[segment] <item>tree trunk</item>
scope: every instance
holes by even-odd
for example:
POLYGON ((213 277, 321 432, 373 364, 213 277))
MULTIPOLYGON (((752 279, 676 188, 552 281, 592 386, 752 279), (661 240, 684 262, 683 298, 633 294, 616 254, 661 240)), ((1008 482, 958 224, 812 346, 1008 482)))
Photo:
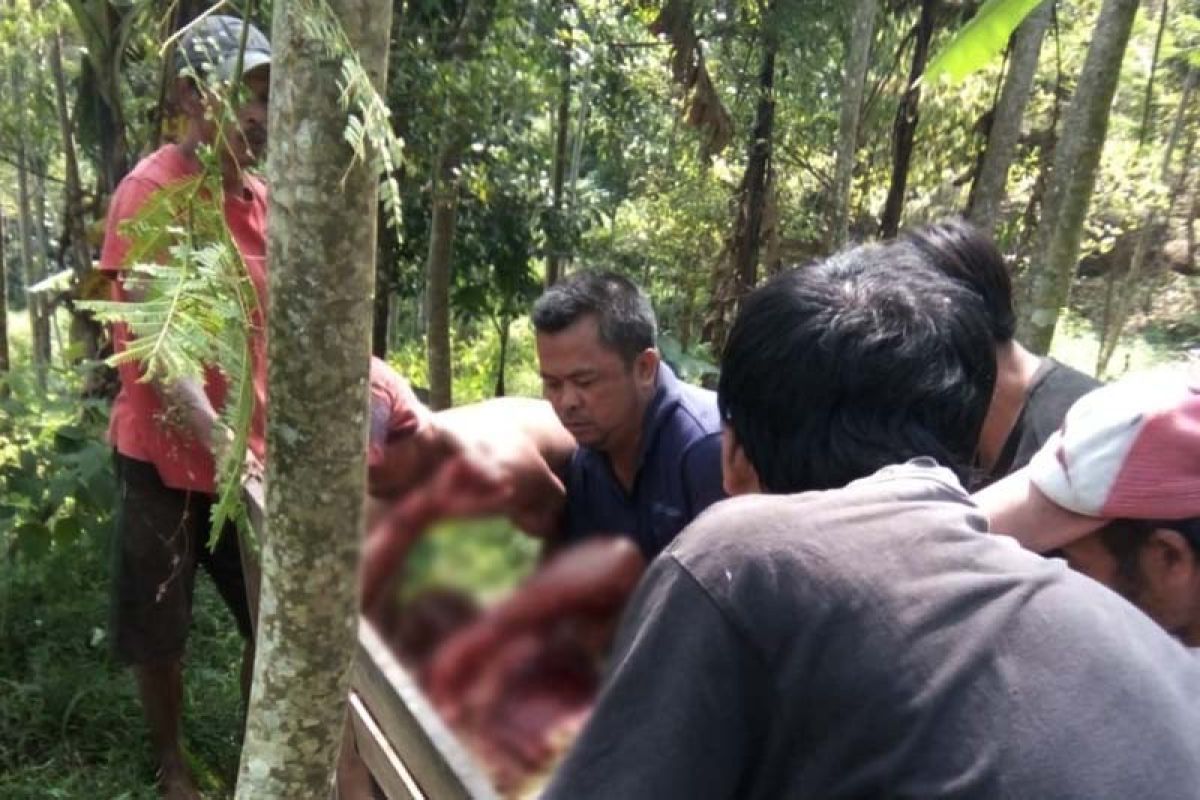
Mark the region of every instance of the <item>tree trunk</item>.
POLYGON ((754 124, 751 132, 747 165, 739 192, 738 212, 733 235, 732 255, 737 297, 741 297, 754 287, 757 277, 763 218, 772 166, 772 143, 775 103, 774 89, 776 48, 779 41, 772 31, 764 30, 764 49, 758 77, 758 100, 754 124))
MULTIPOLYGON (((0 207, 0 373, 8 373, 10 369, 7 311, 8 307, 7 294, 7 262, 6 258, 7 242, 6 219, 0 207)), ((7 388, 0 388, 0 396, 4 396, 7 388)))
POLYGON ((898 232, 902 215, 908 174, 919 116, 919 103, 921 91, 919 81, 928 60, 929 48, 935 25, 934 13, 937 0, 922 0, 919 19, 917 24, 913 59, 911 64, 908 87, 898 107, 893 127, 893 168, 891 182, 880 224, 880 235, 885 238, 894 237, 898 232))
MULTIPOLYGON (((375 292, 373 306, 371 351, 373 355, 381 359, 385 358, 388 351, 389 336, 392 313, 392 274, 396 259, 396 248, 390 244, 395 241, 395 232, 386 230, 377 246, 375 271, 375 292)), ((386 228, 385 215, 380 210, 377 220, 377 228, 386 228)))
MULTIPOLYGON (((356 577, 363 527, 371 305, 376 247, 377 177, 362 162, 347 171, 353 155, 343 136, 347 121, 335 80, 342 59, 330 57, 323 42, 310 38, 306 20, 311 4, 276 0, 273 17, 270 128, 272 145, 267 166, 270 181, 268 351, 270 411, 267 434, 266 524, 254 678, 236 796, 240 800, 285 800, 328 797, 342 729, 358 619, 356 577)), ((326 0, 377 88, 383 89, 392 3, 379 0, 326 0)))
MULTIPOLYGON (((31 161, 32 168, 30 171, 32 180, 33 214, 34 229, 36 233, 37 267, 36 280, 41 281, 51 274, 49 259, 50 247, 49 233, 46 226, 47 210, 45 183, 45 177, 48 165, 44 157, 31 161)), ((51 332, 58 333, 54 318, 50 295, 40 292, 36 298, 39 307, 40 337, 43 361, 47 364, 51 363, 53 353, 51 332)))
MULTIPOLYGON (((74 133, 68 109, 65 77, 61 53, 61 32, 56 30, 50 39, 50 68, 54 81, 57 112, 62 142, 65 171, 63 233, 69 244, 75 288, 79 289, 92 267, 91 249, 87 239, 87 225, 84 213, 82 187, 79 173, 74 133)), ((71 341, 78 346, 77 356, 94 361, 98 354, 101 329, 90 316, 73 309, 71 319, 71 341)))
POLYGON ((427 342, 428 373, 431 407, 436 411, 452 406, 452 380, 449 291, 451 276, 453 245, 456 231, 458 188, 456 147, 447 144, 439 158, 433 191, 432 214, 427 269, 427 307, 428 311, 427 342))
MULTIPOLYGON (((572 42, 571 27, 564 18, 564 39, 560 44, 561 49, 559 70, 560 76, 559 97, 556 114, 556 133, 552 177, 552 208, 550 216, 550 229, 547 238, 547 250, 545 283, 548 288, 559 280, 560 274, 561 250, 564 244, 563 195, 568 156, 568 144, 570 120, 572 42)), ((566 3, 562 3, 562 7, 565 17, 566 3)))
MULTIPOLYGON (((40 296, 29 292, 29 288, 40 279, 41 263, 45 253, 37 254, 35 239, 37 230, 29 183, 31 162, 26 140, 27 122, 24 118, 24 106, 18 103, 17 142, 18 216, 26 306, 28 311, 31 336, 31 358, 39 384, 44 387, 49 356, 49 331, 40 296)), ((24 78, 19 60, 14 59, 10 72, 10 84, 15 98, 23 97, 24 78)))
POLYGON ((844 245, 848 237, 850 197, 857 146, 860 114, 862 107, 879 0, 855 0, 846 50, 845 72, 843 77, 836 160, 832 197, 830 199, 830 218, 827 231, 826 249, 831 252, 844 245))
POLYGON ((496 371, 496 380, 494 392, 494 397, 502 397, 506 395, 506 368, 512 319, 505 315, 498 323, 498 351, 496 371))
POLYGON ((1089 205, 1107 132, 1110 109, 1119 78, 1121 64, 1138 6, 1137 0, 1104 0, 1072 101, 1065 117, 1062 135, 1056 150, 1053 172, 1039 225, 1031 276, 1031 298, 1020 321, 1019 336, 1034 353, 1044 354, 1049 350, 1061 309, 1067 306, 1076 265, 1083 225, 1089 205))
POLYGON ((1024 112, 1030 96, 1038 64, 1041 45, 1053 15, 1053 0, 1045 0, 1024 21, 1013 35, 1010 47, 1009 66, 995 111, 981 167, 972 191, 967 218, 988 237, 992 235, 998 222, 1001 204, 1004 198, 1008 174, 1020 135, 1024 112))
MULTIPOLYGON (((1115 292, 1114 304, 1110 319, 1105 327, 1098 355, 1095 374, 1102 379, 1119 341, 1130 312, 1133 297, 1152 245, 1152 235, 1158 224, 1160 209, 1151 202, 1146 208, 1140 221, 1140 229, 1133 256, 1119 292, 1115 292)), ((1172 127, 1162 153, 1159 180, 1168 191, 1172 188, 1172 159, 1183 129, 1187 114, 1190 109, 1198 73, 1196 67, 1189 67, 1172 127)), ((1166 200, 1168 215, 1174 197, 1166 200)), ((1110 270, 1110 276, 1115 284, 1114 270, 1110 270)), ((1146 136, 1149 131, 1143 129, 1142 136, 1146 136)))

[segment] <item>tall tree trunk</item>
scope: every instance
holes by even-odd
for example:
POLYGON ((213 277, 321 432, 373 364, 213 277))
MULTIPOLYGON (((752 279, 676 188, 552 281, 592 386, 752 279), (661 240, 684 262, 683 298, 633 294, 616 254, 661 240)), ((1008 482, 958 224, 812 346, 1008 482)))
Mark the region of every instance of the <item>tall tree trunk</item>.
POLYGON ((502 397, 506 395, 506 369, 512 320, 510 316, 504 315, 497 324, 498 334, 498 351, 496 371, 496 379, 494 393, 494 397, 502 397))
MULTIPOLYGON (((47 216, 47 206, 45 184, 45 177, 48 166, 45 158, 38 158, 30 161, 31 167, 34 229, 36 233, 37 267, 36 277, 39 282, 50 275, 50 265, 49 261, 50 243, 46 222, 47 216)), ((39 313, 41 357, 45 364, 51 363, 53 350, 51 337, 52 327, 57 334, 52 317, 53 313, 49 295, 44 293, 38 293, 37 298, 39 313)))
MULTIPOLYGON (((92 267, 91 249, 88 243, 81 185, 73 127, 68 109, 65 77, 61 52, 61 32, 56 30, 50 40, 50 66, 55 88, 56 107, 62 141, 65 172, 63 231, 68 241, 74 275, 74 288, 79 289, 92 267)), ((71 320, 71 341, 79 347, 78 355, 89 360, 95 359, 99 351, 101 328, 89 315, 73 310, 71 320)))
MULTIPOLYGON (((1131 261, 1120 291, 1115 293, 1115 302, 1109 323, 1105 327, 1096 364, 1096 376, 1103 378, 1129 316, 1134 294, 1153 243, 1153 235, 1158 226, 1160 209, 1151 202, 1146 208, 1140 221, 1140 229, 1131 261)), ((1167 142, 1163 148, 1159 179, 1163 187, 1169 191, 1174 188, 1172 178, 1172 160, 1182 132, 1187 115, 1190 110, 1198 73, 1193 65, 1188 69, 1181 97, 1167 142)), ((1175 198, 1171 197, 1166 202, 1167 216, 1175 198)), ((1149 132, 1144 130, 1142 142, 1149 132)))
MULTIPOLYGON (((7 250, 7 239, 6 220, 2 208, 0 208, 0 372, 7 374, 10 368, 7 309, 8 309, 7 290, 8 283, 6 254, 7 250)), ((3 396, 6 390, 0 388, 0 396, 3 396)))
POLYGON ((906 91, 898 107, 893 126, 892 177, 880 225, 880 235, 885 238, 894 237, 898 232, 903 211, 908 174, 919 116, 919 103, 921 91, 919 81, 928 60, 929 48, 935 25, 934 13, 937 0, 922 0, 920 14, 916 30, 914 52, 906 91))
POLYGON ((832 196, 830 200, 830 217, 826 234, 826 249, 831 252, 844 245, 848 237, 850 197, 858 138, 860 114, 862 107, 876 18, 878 13, 879 0, 855 0, 846 48, 845 72, 843 77, 836 160, 832 196))
POLYGON ((1008 174, 1020 135, 1024 112, 1030 97, 1043 39, 1053 14, 1053 0, 1043 0, 1042 4, 1027 17, 1013 35, 1010 47, 1009 66, 995 111, 981 167, 971 193, 967 218, 986 235, 992 236, 998 222, 1001 204, 1004 198, 1008 174))
POLYGON ((764 47, 758 78, 758 99, 756 113, 750 139, 747 165, 739 192, 738 209, 732 241, 733 270, 736 281, 736 296, 740 297, 752 289, 757 281, 757 276, 763 219, 772 167, 772 144, 775 104, 774 87, 776 50, 779 42, 774 32, 765 29, 769 23, 764 23, 764 47))
MULTIPOLYGON (((49 338, 41 296, 29 292, 29 288, 40 279, 41 268, 40 264, 45 252, 37 254, 35 239, 37 231, 29 183, 29 174, 32 164, 26 140, 27 128, 23 105, 18 103, 17 138, 18 217, 26 303, 29 317, 31 339, 31 358, 39 384, 44 387, 48 362, 49 338)), ((15 57, 10 69, 10 84, 15 98, 22 98, 24 90, 24 78, 21 65, 15 57)))
POLYGON ((456 231, 458 194, 457 159, 457 147, 448 143, 442 150, 437 166, 433 194, 431 227, 427 266, 427 350, 430 404, 435 411, 452 406, 452 380, 449 291, 451 276, 453 246, 456 231))
POLYGON ((560 55, 559 72, 560 85, 556 117, 555 145, 552 172, 552 208, 550 218, 550 230, 547 239, 546 273, 545 282, 548 287, 557 282, 560 276, 561 250, 564 243, 563 196, 568 157, 568 145, 570 121, 572 43, 572 32, 570 24, 565 18, 568 3, 564 2, 559 4, 563 17, 562 28, 564 32, 560 55))
MULTIPOLYGON (((272 143, 267 169, 270 180, 268 350, 270 411, 267 434, 266 524, 254 678, 236 796, 240 800, 285 800, 328 797, 342 729, 358 619, 356 577, 363 527, 371 305, 376 247, 377 178, 366 163, 347 170, 353 155, 343 136, 347 121, 336 82, 328 77, 339 72, 341 59, 329 57, 326 43, 310 37, 306 18, 311 4, 276 0, 273 18, 273 62, 269 127, 272 143)), ((381 0, 326 0, 378 89, 384 84, 392 3, 381 0)))
POLYGON ((1039 225, 1031 278, 1031 297, 1020 320, 1019 336, 1034 353, 1043 354, 1049 350, 1061 309, 1067 306, 1076 265, 1083 225, 1089 205, 1107 132, 1110 109, 1119 78, 1121 64, 1138 6, 1137 0, 1104 0, 1095 27, 1074 95, 1064 121, 1062 136, 1056 149, 1054 167, 1039 225))

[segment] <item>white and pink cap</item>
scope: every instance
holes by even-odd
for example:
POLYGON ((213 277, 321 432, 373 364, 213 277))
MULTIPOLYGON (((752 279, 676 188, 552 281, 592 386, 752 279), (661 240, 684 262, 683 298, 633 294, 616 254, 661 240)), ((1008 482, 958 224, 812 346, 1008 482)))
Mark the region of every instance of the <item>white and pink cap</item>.
POLYGON ((1096 390, 1077 401, 1067 414, 1061 429, 1048 440, 1027 466, 976 494, 974 499, 990 520, 993 531, 1012 535, 1031 549, 1042 551, 1059 547, 1103 525, 1107 520, 1120 518, 1166 520, 1200 517, 1200 371, 1175 368, 1134 375, 1096 390))

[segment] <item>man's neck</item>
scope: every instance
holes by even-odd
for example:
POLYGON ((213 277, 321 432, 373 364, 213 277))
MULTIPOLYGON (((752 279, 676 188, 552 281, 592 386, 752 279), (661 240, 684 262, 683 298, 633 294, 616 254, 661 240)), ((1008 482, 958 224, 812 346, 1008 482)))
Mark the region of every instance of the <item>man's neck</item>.
POLYGON ((995 466, 1024 406, 1027 394, 1041 362, 1040 358, 1031 353, 1015 340, 997 347, 997 375, 993 394, 980 436, 979 457, 982 467, 989 470, 995 466))

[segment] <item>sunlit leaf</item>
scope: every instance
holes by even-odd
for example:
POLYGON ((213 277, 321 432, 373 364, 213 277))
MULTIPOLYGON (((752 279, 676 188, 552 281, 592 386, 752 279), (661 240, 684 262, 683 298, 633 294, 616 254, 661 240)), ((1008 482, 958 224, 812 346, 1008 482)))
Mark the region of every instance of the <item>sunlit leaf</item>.
POLYGON ((922 80, 928 84, 943 79, 952 84, 956 84, 970 74, 985 66, 1005 48, 1013 32, 1027 16, 1045 0, 988 0, 977 13, 953 38, 929 64, 924 73, 922 80))

